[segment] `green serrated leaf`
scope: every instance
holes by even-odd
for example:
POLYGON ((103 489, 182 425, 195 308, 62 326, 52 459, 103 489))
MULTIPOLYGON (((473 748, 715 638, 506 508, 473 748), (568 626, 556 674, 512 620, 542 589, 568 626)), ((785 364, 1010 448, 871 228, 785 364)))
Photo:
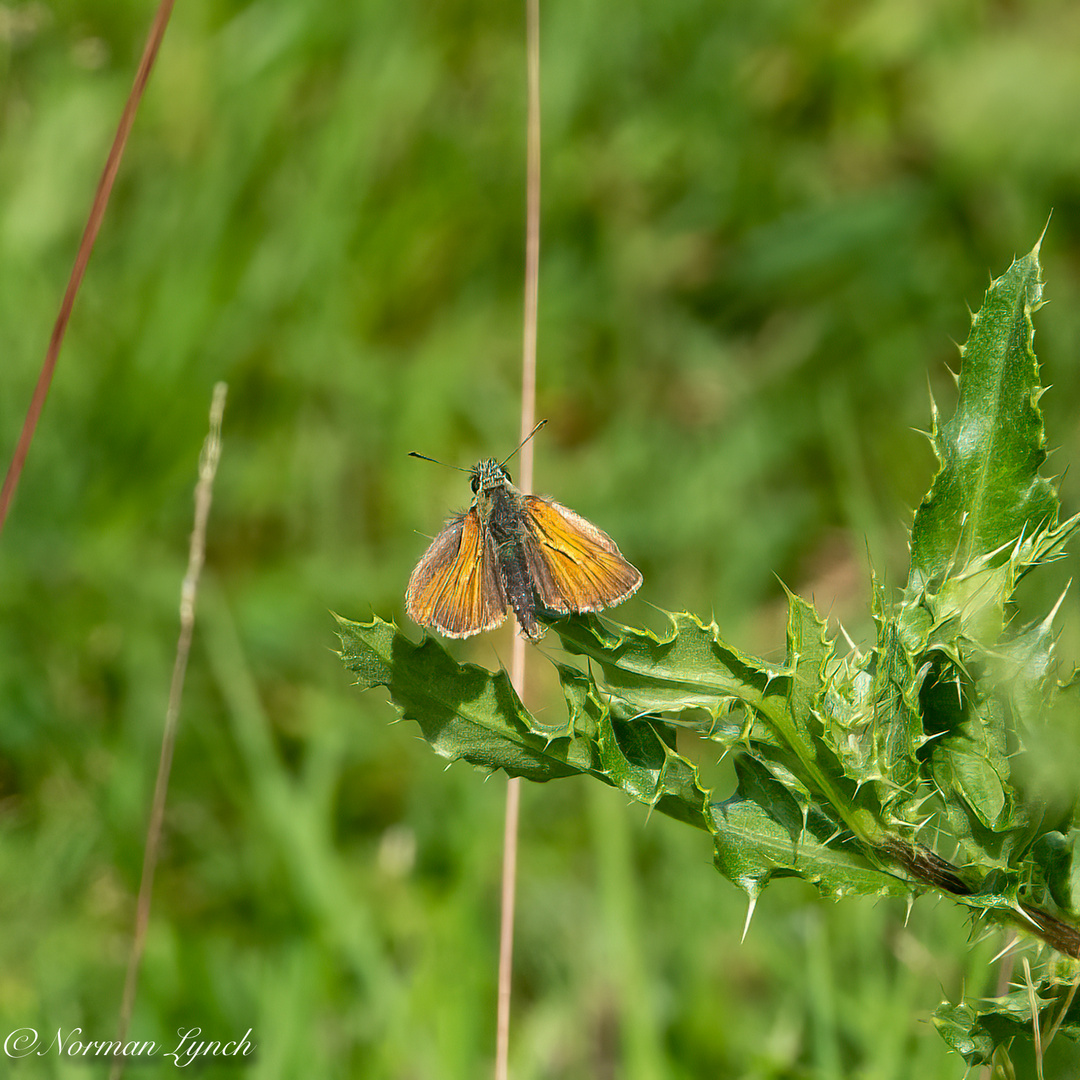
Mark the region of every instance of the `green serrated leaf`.
POLYGON ((901 611, 901 633, 907 647, 913 651, 934 647, 962 667, 961 655, 974 649, 984 654, 994 647, 1008 622, 1007 609, 1019 581, 1035 567, 1056 558, 1064 544, 1080 525, 1080 515, 1058 525, 1039 528, 987 554, 974 558, 963 567, 957 567, 932 588, 919 591, 908 590, 901 611))
POLYGON ((932 771, 937 785, 948 801, 955 805, 959 803, 974 815, 984 828, 996 832, 1003 832, 1013 827, 1013 795, 1009 780, 1009 763, 1007 755, 1004 711, 999 701, 990 697, 967 707, 963 722, 950 734, 935 743, 932 758, 932 771))
POLYGON ((867 668, 874 658, 872 654, 836 661, 830 673, 829 682, 823 705, 823 735, 833 749, 846 775, 857 782, 869 781, 880 776, 874 761, 874 711, 873 676, 867 668))
POLYGON ((769 667, 757 659, 741 653, 723 641, 715 624, 706 624, 690 614, 670 615, 671 630, 661 638, 648 631, 625 627, 612 628, 594 616, 574 616, 552 623, 568 652, 587 656, 601 667, 608 690, 639 712, 678 712, 700 708, 714 716, 726 710, 733 701, 759 708, 768 696, 782 701, 787 689, 786 672, 769 667))
MULTIPOLYGON (((996 1048, 1007 1046, 1012 1039, 1031 1039, 1033 1031, 1031 996, 1027 988, 1022 988, 1004 997, 988 1000, 975 1007, 971 1005, 943 1003, 934 1014, 934 1024, 947 1043, 961 1055, 970 1066, 991 1063, 996 1048)), ((1069 984, 1056 978, 1042 981, 1034 990, 1039 1029, 1046 1034, 1060 1020, 1059 1034, 1072 1039, 1080 1038, 1080 994, 1069 999, 1069 984), (1067 1001, 1069 1006, 1062 1015, 1062 1009, 1067 1001)))
POLYGON ((1031 856, 1036 878, 1032 883, 1032 887, 1046 891, 1059 910, 1075 917, 1080 911, 1080 830, 1072 829, 1067 835, 1057 831, 1047 832, 1040 837, 1032 847, 1031 856))
POLYGON ((1011 916, 1016 914, 1020 909, 1019 892, 1021 883, 1018 873, 995 869, 985 876, 978 890, 963 897, 962 902, 969 907, 980 911, 989 912, 1007 913, 1011 916))
POLYGON ((888 611, 882 588, 875 583, 874 610, 879 642, 868 655, 857 654, 832 666, 824 706, 824 736, 841 762, 846 776, 860 786, 871 785, 882 813, 889 811, 904 820, 906 813, 897 813, 902 804, 916 802, 920 779, 919 750, 926 741, 919 695, 928 666, 916 670, 912 652, 905 640, 899 616, 888 611))
POLYGON ((997 642, 1006 624, 1006 608, 1019 579, 1015 561, 999 551, 972 559, 964 568, 946 576, 938 589, 925 595, 924 602, 934 618, 928 641, 948 655, 959 658, 967 642, 987 648, 997 642))
MULTIPOLYGON (((611 629, 594 616, 576 616, 553 624, 568 651, 586 655, 602 669, 608 691, 639 715, 657 711, 705 710, 712 718, 737 701, 765 726, 768 740, 785 764, 804 786, 831 805, 860 839, 875 839, 878 833, 872 814, 860 813, 850 796, 835 789, 842 772, 828 747, 814 735, 813 711, 822 698, 824 669, 831 653, 822 622, 809 604, 789 593, 789 635, 787 664, 775 669, 730 647, 721 637, 715 624, 705 624, 690 614, 670 615, 672 629, 665 637, 626 627, 611 629)), ((701 735, 713 737, 712 723, 699 725, 701 735)), ((755 738, 760 738, 760 725, 754 725, 755 738)))
POLYGON ((827 677, 834 655, 833 646, 827 635, 827 627, 813 606, 786 588, 789 607, 787 629, 787 655, 785 668, 790 674, 782 684, 786 692, 786 709, 759 709, 766 722, 769 738, 761 740, 756 726, 751 736, 763 758, 771 760, 774 773, 779 767, 792 777, 791 787, 826 800, 849 826, 854 827, 856 799, 852 792, 840 792, 837 787, 844 777, 843 767, 822 737, 824 702, 828 686, 827 677))
POLYGON ((935 414, 931 441, 941 466, 929 492, 916 512, 912 530, 910 591, 926 590, 947 574, 961 572, 969 563, 1056 521, 1059 503, 1052 483, 1038 474, 1046 456, 1043 423, 1038 401, 1041 391, 1033 345, 1032 312, 1041 305, 1042 283, 1037 247, 1017 261, 989 287, 965 347, 959 385, 960 394, 955 415, 940 428, 935 414))
POLYGON ((827 635, 827 626, 812 605, 788 590, 785 586, 789 607, 787 630, 788 668, 792 673, 792 684, 789 696, 789 709, 796 732, 808 747, 820 732, 820 721, 818 717, 826 684, 825 679, 826 668, 833 655, 833 646, 827 635))
POLYGON ((444 757, 540 782, 586 772, 675 818, 708 829, 708 794, 699 784, 696 768, 675 752, 673 729, 657 719, 629 721, 614 719, 586 676, 570 667, 559 668, 568 708, 567 723, 560 728, 542 727, 522 705, 504 672, 492 673, 470 664, 457 664, 434 638, 426 638, 417 645, 390 624, 376 618, 369 623, 358 623, 337 617, 345 666, 358 674, 362 689, 385 684, 403 718, 417 721, 426 740, 444 757))
POLYGON ((812 808, 801 808, 799 800, 760 763, 749 755, 742 755, 736 765, 739 776, 739 789, 730 799, 712 806, 712 822, 718 871, 754 898, 774 876, 798 876, 816 886, 822 894, 834 898, 846 895, 910 896, 911 884, 868 863, 848 833, 841 834, 830 820, 812 808))
MULTIPOLYGON (((567 700, 572 730, 586 732, 585 740, 592 749, 591 760, 583 769, 601 777, 639 801, 655 807, 668 815, 700 828, 707 828, 708 792, 700 786, 696 767, 676 752, 674 729, 657 718, 629 721, 615 718, 596 692, 591 680, 575 668, 556 664, 567 700)), ((575 760, 583 760, 583 756, 575 755, 575 760)))
POLYGON ((425 738, 439 754, 450 760, 464 760, 484 768, 505 770, 508 774, 543 781, 573 774, 581 770, 568 760, 568 739, 549 739, 520 702, 503 670, 494 674, 472 664, 459 665, 436 640, 427 636, 417 645, 391 624, 376 617, 369 623, 357 623, 337 616, 344 665, 356 674, 363 690, 382 684, 390 690, 392 700, 404 718, 418 723, 425 738))
POLYGON ((1053 659, 1055 639, 1053 621, 1061 600, 1042 622, 1026 628, 1009 641, 999 646, 993 658, 992 670, 994 681, 1008 693, 1012 714, 1023 728, 1029 729, 1047 716, 1058 692, 1054 679, 1053 659))
POLYGON ((962 1056, 969 1066, 988 1063, 994 1050, 994 1041, 991 1035, 980 1027, 978 1012, 967 1004, 954 1004, 946 1002, 939 1006, 933 1016, 933 1022, 938 1032, 949 1047, 962 1056))
POLYGON ((793 845, 797 845, 805 827, 807 814, 810 803, 805 790, 791 776, 775 771, 751 754, 745 753, 736 756, 734 764, 738 780, 737 793, 741 798, 755 803, 762 808, 771 819, 784 828, 793 845))
MULTIPOLYGON (((995 875, 1007 872, 1009 881, 998 898, 989 903, 976 902, 975 906, 1004 907, 1014 905, 1019 874, 1016 868, 1018 857, 1025 851, 1040 820, 1040 815, 1025 805, 1012 805, 1004 808, 1011 816, 1010 828, 989 829, 962 795, 958 779, 954 778, 943 804, 944 820, 939 823, 956 844, 956 853, 952 860, 960 865, 972 867, 985 874, 983 889, 987 895, 999 893, 998 885, 994 884, 995 875)), ((994 782, 988 772, 964 777, 969 784, 968 790, 977 795, 976 780, 983 780, 992 792, 994 782)), ((935 762, 935 779, 944 779, 943 772, 939 772, 935 762)))
POLYGON ((917 752, 925 740, 918 703, 922 674, 917 673, 911 655, 904 646, 896 619, 882 612, 878 614, 878 642, 871 691, 873 710, 874 759, 881 778, 878 782, 882 804, 886 806, 902 798, 911 797, 918 770, 917 752))

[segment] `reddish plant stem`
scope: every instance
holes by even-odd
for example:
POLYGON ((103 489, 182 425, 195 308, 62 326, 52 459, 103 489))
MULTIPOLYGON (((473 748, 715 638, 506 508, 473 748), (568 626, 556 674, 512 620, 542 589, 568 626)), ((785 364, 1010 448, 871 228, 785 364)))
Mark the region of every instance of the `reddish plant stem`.
POLYGON ((142 57, 99 182, 66 288, 17 445, 0 491, 0 532, 5 523, 53 377, 57 361, 77 294, 81 285, 109 200, 129 133, 147 84, 174 5, 174 0, 161 0, 150 29, 142 57))

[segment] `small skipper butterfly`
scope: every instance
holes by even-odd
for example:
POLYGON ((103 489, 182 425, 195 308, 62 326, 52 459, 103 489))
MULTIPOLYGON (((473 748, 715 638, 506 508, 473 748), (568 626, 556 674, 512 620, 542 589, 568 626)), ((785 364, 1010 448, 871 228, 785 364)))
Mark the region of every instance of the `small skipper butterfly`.
MULTIPOLYGON (((491 458, 480 462, 469 472, 474 499, 468 511, 452 516, 424 554, 411 575, 405 597, 407 613, 415 622, 432 627, 448 637, 463 638, 498 627, 505 619, 508 605, 513 609, 523 634, 536 641, 545 633, 536 612, 560 614, 596 611, 625 601, 642 583, 642 574, 624 558, 612 539, 584 518, 547 497, 521 494, 504 466, 522 446, 500 464, 491 458)), ((411 456, 432 460, 414 452, 411 456)))

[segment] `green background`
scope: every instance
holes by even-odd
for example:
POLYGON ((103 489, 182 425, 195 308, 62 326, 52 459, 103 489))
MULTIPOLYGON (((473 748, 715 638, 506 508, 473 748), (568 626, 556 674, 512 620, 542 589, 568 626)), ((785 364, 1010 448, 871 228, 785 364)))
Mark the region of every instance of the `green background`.
MULTIPOLYGON (((408 572, 448 512, 468 502, 461 475, 405 457, 412 448, 461 466, 511 450, 518 432, 525 180, 523 8, 498 3, 186 0, 178 6, 137 123, 0 550, 0 1036, 21 1027, 113 1037, 173 655, 197 461, 213 382, 229 382, 224 446, 133 1037, 171 1044, 182 1026, 225 1041, 252 1027, 256 1061, 210 1068, 205 1076, 426 1078, 487 1076, 492 1062, 503 780, 439 761, 378 694, 357 695, 336 657, 331 611, 399 618, 408 572)), ((645 573, 645 585, 618 617, 661 625, 655 607, 715 615, 729 641, 769 657, 783 654, 783 580, 865 640, 870 568, 896 586, 906 577, 906 524, 932 473, 926 378, 948 412, 956 348, 987 283, 1053 219, 1042 252, 1051 304, 1036 320, 1054 472, 1077 460, 1080 316, 1080 9, 1065 0, 881 0, 865 3, 543 0, 543 204, 540 305, 536 486, 600 524, 645 573)), ((741 945, 746 900, 713 871, 706 837, 577 781, 524 789, 512 1054, 515 1078, 960 1077, 927 1018, 942 996, 992 992, 998 935, 969 949, 967 921, 949 904, 823 903, 798 882, 769 888, 741 945)), ((119 0, 0 4, 0 448, 5 466, 22 422, 85 216, 151 17, 150 5, 119 0)), ((44 1054, 11 1066, 18 1077, 97 1077, 101 1067, 44 1054)), ((509 626, 453 648, 487 666, 509 662, 509 626)), ((541 654, 533 652, 533 706, 562 709, 541 654)), ((1076 1053, 1055 1042, 1046 1075, 1075 1075, 1076 1053)), ((1080 473, 1060 483, 1066 511, 1080 505, 1080 473)), ((1067 563, 1048 574, 1040 604, 1069 579, 1067 563)), ((726 771, 690 744, 725 795, 726 771)), ((1073 606, 1064 612, 1066 646, 1078 640, 1073 606)), ((160 1060, 137 1075, 173 1075, 160 1060)))

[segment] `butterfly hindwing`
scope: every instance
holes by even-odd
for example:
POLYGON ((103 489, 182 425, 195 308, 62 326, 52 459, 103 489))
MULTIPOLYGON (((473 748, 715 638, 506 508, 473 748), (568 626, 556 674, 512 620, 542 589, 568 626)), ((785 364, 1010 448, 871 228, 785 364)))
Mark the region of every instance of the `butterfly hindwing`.
POLYGON ((547 609, 557 612, 588 612, 619 603, 631 595, 641 583, 642 575, 623 556, 612 539, 579 515, 550 499, 531 495, 525 497, 527 527, 526 556, 537 595, 547 609))
POLYGON ((489 532, 483 527, 475 506, 466 513, 453 518, 432 543, 414 570, 406 592, 407 613, 418 623, 433 627, 449 637, 464 637, 494 628, 504 620, 507 602, 498 571, 495 548, 489 532))

